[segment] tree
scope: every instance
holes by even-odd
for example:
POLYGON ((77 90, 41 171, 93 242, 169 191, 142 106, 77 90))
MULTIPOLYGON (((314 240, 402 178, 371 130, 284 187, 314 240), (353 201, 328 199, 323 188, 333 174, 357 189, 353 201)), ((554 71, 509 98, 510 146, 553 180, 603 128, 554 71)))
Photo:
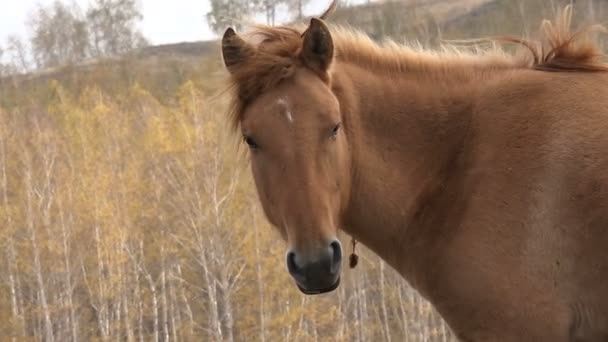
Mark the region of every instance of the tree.
POLYGON ((77 5, 73 4, 69 7, 59 1, 55 1, 54 3, 47 7, 39 5, 35 12, 31 15, 29 24, 33 34, 31 38, 32 52, 38 67, 55 67, 68 64, 72 64, 81 61, 87 57, 89 48, 88 36, 86 23, 77 5))
POLYGON ((3 75, 7 74, 7 66, 4 64, 3 59, 4 54, 4 50, 1 45, 0 48, 0 77, 5 76, 3 75))
MULTIPOLYGON (((187 82, 177 91, 158 97, 138 84, 113 94, 90 84, 73 88, 52 80, 47 96, 34 97, 33 92, 19 110, 0 110, 0 290, 0 335, 6 340, 41 339, 47 341, 163 341, 196 340, 225 341, 256 340, 322 341, 383 340, 402 341, 449 340, 450 335, 432 308, 391 269, 361 246, 359 266, 354 271, 344 270, 343 285, 334 294, 312 298, 301 296, 283 267, 284 253, 278 233, 269 227, 255 194, 253 180, 225 132, 224 100, 215 101, 195 82, 187 82)), ((204 78, 210 87, 217 85, 215 76, 191 74, 194 79, 204 78)))
POLYGON ((27 48, 23 41, 16 35, 11 35, 7 37, 6 45, 7 43, 6 50, 7 54, 10 61, 9 64, 9 69, 11 73, 16 72, 27 72, 30 68, 30 64, 27 52, 27 48))
POLYGON ((135 25, 142 20, 141 6, 137 0, 95 0, 94 4, 87 12, 86 16, 89 24, 89 31, 91 36, 92 52, 94 57, 113 56, 123 54, 137 48, 147 45, 147 41, 141 32, 135 25))
POLYGON ((265 13, 266 17, 266 23, 269 25, 274 25, 276 20, 276 14, 278 5, 284 4, 287 0, 259 0, 259 11, 265 13))
POLYGON ((286 2, 288 6, 289 11, 295 18, 295 19, 299 20, 303 19, 303 7, 307 5, 310 1, 311 0, 286 0, 286 2))
POLYGON ((217 33, 223 32, 226 28, 230 26, 234 28, 238 31, 242 29, 244 25, 243 21, 248 17, 252 15, 256 9, 255 4, 250 1, 244 0, 211 0, 211 11, 207 13, 207 18, 210 28, 217 33))

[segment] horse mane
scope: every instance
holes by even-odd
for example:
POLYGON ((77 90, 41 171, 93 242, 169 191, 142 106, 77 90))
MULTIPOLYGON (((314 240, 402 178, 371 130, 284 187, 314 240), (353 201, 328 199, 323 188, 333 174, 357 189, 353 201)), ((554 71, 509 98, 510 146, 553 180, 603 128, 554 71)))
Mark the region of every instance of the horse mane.
POLYGON ((554 22, 544 20, 541 26, 544 36, 544 40, 533 42, 525 39, 503 38, 503 40, 517 43, 527 48, 533 54, 533 62, 530 67, 538 70, 551 71, 599 71, 604 72, 608 71, 608 63, 605 59, 606 55, 598 45, 591 37, 595 32, 608 33, 607 29, 603 25, 597 24, 589 25, 577 31, 571 31, 572 19, 572 5, 568 5, 562 11, 558 12, 554 22))
MULTIPOLYGON (((435 50, 425 49, 418 45, 410 45, 398 44, 391 40, 378 44, 367 35, 355 29, 330 25, 335 51, 335 60, 343 62, 357 64, 369 70, 391 74, 403 72, 414 72, 429 77, 437 78, 445 75, 448 71, 452 72, 460 70, 462 75, 470 75, 472 69, 492 70, 526 68, 544 71, 563 72, 608 72, 608 63, 604 59, 605 55, 597 44, 590 37, 593 32, 607 32, 602 25, 591 25, 577 31, 571 31, 572 13, 572 6, 570 5, 559 11, 553 22, 546 20, 541 25, 543 36, 540 40, 531 40, 514 37, 494 37, 470 42, 477 42, 472 46, 463 47, 457 44, 445 44, 435 50), (525 55, 507 53, 498 43, 502 42, 515 43, 529 52, 525 55), (485 46, 480 42, 492 43, 489 48, 485 46)), ((232 70, 228 87, 235 90, 231 105, 231 121, 234 128, 238 128, 244 111, 247 105, 265 91, 276 86, 292 74, 296 66, 302 65, 299 56, 303 41, 304 25, 271 27, 259 24, 243 36, 255 47, 255 52, 249 56, 248 60, 232 70)))

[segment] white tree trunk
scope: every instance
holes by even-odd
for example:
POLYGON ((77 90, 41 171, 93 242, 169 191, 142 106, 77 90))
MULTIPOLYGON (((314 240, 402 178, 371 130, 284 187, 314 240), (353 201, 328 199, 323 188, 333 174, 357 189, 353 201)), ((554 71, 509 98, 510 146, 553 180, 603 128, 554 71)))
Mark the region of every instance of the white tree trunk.
POLYGON ((389 325, 389 318, 386 303, 387 298, 385 286, 385 263, 381 260, 379 260, 380 268, 380 284, 381 300, 380 298, 382 314, 383 315, 382 319, 384 334, 386 341, 391 342, 391 331, 389 325))
POLYGON ((140 279, 139 275, 140 273, 139 269, 137 265, 137 260, 134 258, 132 253, 130 253, 131 258, 133 265, 133 269, 135 280, 135 300, 137 301, 138 313, 137 325, 138 337, 139 342, 144 342, 144 327, 143 323, 144 319, 143 306, 143 298, 141 294, 141 290, 140 279))
MULTIPOLYGON (((255 230, 254 234, 255 242, 256 268, 256 273, 258 288, 259 312, 259 316, 260 332, 259 334, 260 342, 265 342, 266 338, 266 324, 265 319, 266 315, 265 304, 265 298, 264 294, 265 292, 264 281, 262 271, 262 266, 260 249, 259 236, 259 228, 254 219, 254 226, 255 230)), ((251 214, 255 215, 254 213, 251 214)))
MULTIPOLYGON (((159 342, 159 307, 155 281, 153 279, 150 273, 146 270, 145 266, 143 266, 141 266, 141 270, 144 276, 148 283, 149 289, 151 293, 152 298, 153 310, 153 327, 154 341, 159 342)), ((145 261, 143 249, 143 242, 140 242, 140 253, 141 261, 142 265, 145 261)))
MULTIPOLYGON (((13 239, 12 233, 9 233, 6 250, 8 275, 11 301, 11 310, 14 329, 13 335, 17 334, 20 327, 22 337, 25 338, 25 330, 26 328, 23 316, 23 310, 20 299, 20 289, 18 285, 18 267, 16 261, 17 257, 13 239)), ((5 208, 9 208, 8 191, 8 179, 6 170, 7 164, 5 143, 4 139, 0 139, 0 169, 2 196, 3 204, 5 208)), ((10 212, 7 212, 7 216, 4 223, 8 229, 12 228, 13 222, 10 212)), ((13 341, 16 341, 16 337, 13 337, 13 341)))
POLYGON ((71 237, 68 228, 68 223, 71 228, 71 220, 66 220, 63 203, 59 202, 58 206, 60 219, 62 244, 63 261, 65 270, 64 287, 64 291, 69 313, 69 327, 71 340, 75 342, 78 341, 78 320, 76 316, 76 310, 74 300, 74 289, 72 267, 70 259, 70 239, 71 237))
MULTIPOLYGON (((194 338, 194 329, 193 331, 195 325, 194 316, 186 294, 186 290, 183 285, 183 283, 180 283, 180 296, 185 307, 185 311, 189 321, 189 326, 187 331, 188 333, 188 339, 194 338)), ((181 266, 182 265, 178 264, 176 266, 177 275, 180 280, 183 281, 181 266)))
MULTIPOLYGON (((96 247, 97 265, 98 281, 96 294, 92 294, 96 302, 95 308, 97 313, 97 318, 99 330, 103 341, 107 341, 110 337, 109 324, 109 309, 107 306, 107 299, 105 285, 105 281, 108 271, 103 260, 102 243, 99 223, 96 218, 94 226, 95 243, 96 247)), ((97 213, 95 217, 99 217, 97 213)))
MULTIPOLYGON (((166 277, 166 264, 163 256, 161 260, 161 287, 162 312, 162 323, 163 337, 165 342, 169 342, 169 328, 168 307, 166 277)), ((161 247, 161 256, 164 252, 164 247, 161 247)))
POLYGON ((39 298, 43 313, 44 339, 50 342, 54 342, 54 334, 50 311, 47 298, 47 293, 43 276, 43 272, 40 257, 40 251, 37 239, 33 206, 33 198, 34 194, 31 165, 27 164, 25 172, 25 177, 27 200, 27 225, 30 241, 32 247, 33 261, 33 267, 38 288, 38 298, 39 298))
POLYGON ((178 334, 178 329, 181 329, 182 323, 181 313, 178 307, 178 302, 175 288, 173 272, 174 267, 170 268, 169 280, 167 284, 169 295, 169 313, 171 326, 172 340, 175 341, 179 341, 178 334))

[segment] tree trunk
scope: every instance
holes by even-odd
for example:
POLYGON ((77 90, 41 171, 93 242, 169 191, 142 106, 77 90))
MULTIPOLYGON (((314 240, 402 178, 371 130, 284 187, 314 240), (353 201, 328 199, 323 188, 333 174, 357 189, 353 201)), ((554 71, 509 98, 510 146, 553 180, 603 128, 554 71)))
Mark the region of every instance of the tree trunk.
POLYGON ((199 255, 199 261, 203 269, 204 280, 207 288, 207 297, 209 309, 209 330, 212 334, 212 339, 217 340, 223 340, 221 321, 219 315, 219 311, 216 281, 210 273, 207 260, 205 246, 200 246, 199 255))
MULTIPOLYGON (((76 315, 75 305, 73 296, 74 290, 72 267, 70 259, 70 242, 69 240, 71 237, 67 227, 68 221, 65 216, 64 206, 62 201, 58 201, 59 217, 60 218, 63 255, 63 260, 65 271, 64 290, 69 313, 69 326, 71 339, 75 342, 78 341, 78 323, 76 315)), ((70 228, 71 226, 71 220, 69 220, 70 228)))
POLYGON ((166 280, 167 282, 166 275, 166 264, 164 258, 164 247, 161 247, 161 262, 161 289, 162 311, 162 325, 164 341, 167 342, 169 341, 169 327, 168 308, 167 291, 166 280))
POLYGON ((386 303, 387 298, 386 294, 385 283, 385 263, 381 260, 379 261, 380 267, 380 288, 381 296, 380 303, 381 301, 382 318, 384 333, 386 341, 391 342, 391 333, 389 325, 389 318, 386 303))
MULTIPOLYGON (((23 317, 23 310, 20 299, 20 289, 18 285, 18 279, 19 273, 16 261, 17 257, 14 245, 12 231, 8 237, 6 255, 11 302, 11 307, 13 331, 12 335, 19 335, 18 330, 21 330, 21 334, 24 339, 26 335, 25 328, 25 321, 23 317)), ((8 179, 6 170, 7 164, 5 143, 4 139, 0 139, 0 156, 2 195, 3 204, 4 208, 9 208, 8 191, 8 179)), ((12 228, 13 224, 11 213, 7 211, 6 217, 4 223, 8 229, 12 228)), ((13 337, 13 341, 16 341, 16 337, 13 337)))
POLYGON ((135 300, 137 301, 138 313, 137 327, 138 333, 138 338, 139 342, 144 342, 144 328, 143 323, 144 319, 143 306, 143 298, 141 294, 140 276, 139 278, 140 271, 137 266, 137 261, 133 255, 134 254, 130 254, 133 264, 133 269, 135 281, 135 300))
MULTIPOLYGON (((254 218, 254 223, 255 233, 254 231, 256 262, 256 273, 258 288, 259 314, 259 318, 260 332, 259 334, 260 342, 265 342, 266 338, 266 327, 265 318, 266 312, 265 308, 264 287, 264 282, 262 272, 262 262, 260 253, 259 236, 259 230, 254 218)), ((254 213, 251 214, 255 215, 254 213)))
POLYGON ((169 305, 169 314, 171 318, 171 327, 172 337, 173 341, 179 341, 178 334, 178 330, 181 330, 182 322, 181 313, 178 308, 177 297, 175 289, 174 279, 173 272, 174 267, 171 267, 170 270, 169 280, 167 284, 169 291, 169 296, 170 300, 169 305))
POLYGON ((54 342, 54 334, 50 311, 48 303, 46 290, 42 272, 43 272, 40 258, 40 251, 37 239, 35 223, 34 222, 33 197, 34 191, 32 181, 32 172, 31 165, 27 165, 27 170, 25 171, 27 200, 27 226, 29 233, 30 242, 32 247, 33 259, 33 267, 38 288, 38 298, 42 307, 43 316, 44 335, 45 341, 54 342))
MULTIPOLYGON (((153 323, 154 341, 159 342, 159 310, 158 299, 155 282, 152 277, 150 273, 146 270, 145 266, 141 266, 141 270, 148 283, 152 298, 153 310, 153 323)), ((145 261, 143 247, 143 242, 140 242, 140 258, 142 265, 145 261)))
POLYGON ((298 20, 302 20, 303 18, 303 0, 297 0, 298 14, 298 20))
MULTIPOLYGON (((96 250, 98 279, 97 290, 97 294, 91 294, 97 298, 96 301, 97 320, 102 340, 106 341, 110 338, 109 325, 109 309, 107 306, 107 298, 104 284, 107 273, 107 269, 104 262, 103 257, 101 236, 99 223, 98 220, 99 214, 95 214, 94 230, 96 250)), ((98 203, 97 195, 96 197, 95 202, 98 203)), ((98 211, 96 206, 96 212, 98 211)))
POLYGON ((222 298, 221 302, 223 307, 221 311, 222 313, 223 332, 224 336, 224 341, 230 342, 234 342, 234 322, 232 305, 231 298, 231 285, 227 276, 224 274, 222 285, 220 292, 222 298))
MULTIPOLYGON (((189 326, 187 331, 188 333, 188 338, 185 340, 191 340, 194 336, 194 328, 195 324, 194 320, 194 316, 186 294, 186 291, 183 285, 180 285, 180 295, 185 306, 186 312, 187 317, 188 315, 189 322, 189 326)), ((183 279, 181 268, 180 264, 177 264, 176 267, 177 273, 180 280, 183 279)))
POLYGON ((129 306, 131 304, 128 300, 128 295, 127 295, 129 288, 127 285, 130 283, 126 283, 127 277, 124 278, 123 281, 124 290, 122 294, 122 300, 123 304, 122 305, 124 312, 124 324, 126 332, 128 342, 133 342, 134 338, 133 329, 131 325, 131 320, 129 306))
MULTIPOLYGON (((14 328, 12 334, 16 336, 19 332, 20 329, 22 338, 25 338, 26 334, 25 328, 26 330, 25 321, 23 315, 23 309, 21 306, 21 301, 19 300, 20 292, 17 279, 18 275, 18 271, 16 261, 16 254, 15 252, 13 238, 9 236, 7 243, 7 263, 9 283, 11 302, 12 324, 14 328)), ((13 341, 16 341, 16 337, 13 337, 13 341)))
POLYGON ((398 285, 398 301, 401 319, 402 332, 404 336, 407 336, 409 329, 408 324, 409 326, 408 319, 408 312, 406 307, 407 305, 404 300, 403 293, 404 290, 402 285, 398 285))

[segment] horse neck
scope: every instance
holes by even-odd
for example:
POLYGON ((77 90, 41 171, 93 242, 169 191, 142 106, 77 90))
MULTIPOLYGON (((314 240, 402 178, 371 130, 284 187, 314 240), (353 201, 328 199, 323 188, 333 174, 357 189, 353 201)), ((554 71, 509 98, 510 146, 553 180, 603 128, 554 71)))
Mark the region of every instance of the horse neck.
MULTIPOLYGON (((427 251, 435 242, 438 231, 419 224, 420 213, 441 193, 459 159, 468 131, 473 103, 470 92, 474 92, 474 82, 461 79, 457 82, 446 74, 446 81, 438 83, 417 75, 408 74, 396 75, 379 74, 357 66, 338 62, 334 67, 333 89, 341 104, 348 138, 352 151, 352 184, 350 201, 343 218, 343 228, 375 252, 412 282, 414 265, 408 263, 422 260, 419 256, 409 257, 418 251, 427 251)), ((440 211, 432 215, 443 215, 440 211)))

